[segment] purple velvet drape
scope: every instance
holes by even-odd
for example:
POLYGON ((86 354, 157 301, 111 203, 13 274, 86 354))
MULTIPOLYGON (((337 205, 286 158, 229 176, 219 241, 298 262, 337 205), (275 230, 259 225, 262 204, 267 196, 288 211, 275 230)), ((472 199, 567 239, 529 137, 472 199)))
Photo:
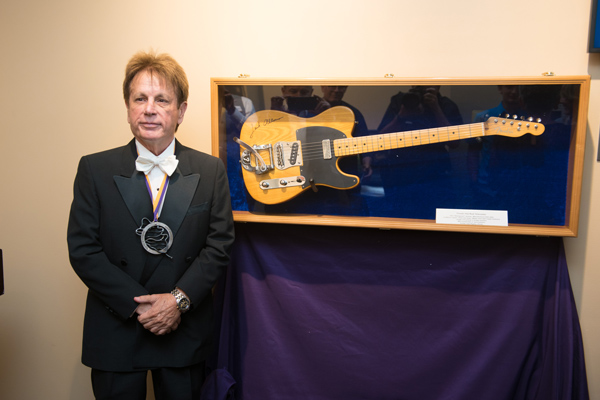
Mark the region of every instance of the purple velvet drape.
POLYGON ((296 399, 451 400, 546 400, 589 399, 580 327, 573 298, 561 239, 521 236, 306 226, 237 223, 233 259, 225 280, 218 352, 213 366, 216 370, 210 378, 203 399, 274 400, 296 399))

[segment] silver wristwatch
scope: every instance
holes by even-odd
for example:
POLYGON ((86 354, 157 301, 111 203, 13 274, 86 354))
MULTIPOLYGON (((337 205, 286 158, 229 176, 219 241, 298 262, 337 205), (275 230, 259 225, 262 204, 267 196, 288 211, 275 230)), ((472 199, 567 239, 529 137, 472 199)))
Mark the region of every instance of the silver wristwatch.
POLYGON ((175 298, 177 303, 177 307, 181 313, 183 313, 187 312, 190 308, 190 301, 188 297, 183 294, 178 288, 176 288, 171 291, 171 293, 175 298))

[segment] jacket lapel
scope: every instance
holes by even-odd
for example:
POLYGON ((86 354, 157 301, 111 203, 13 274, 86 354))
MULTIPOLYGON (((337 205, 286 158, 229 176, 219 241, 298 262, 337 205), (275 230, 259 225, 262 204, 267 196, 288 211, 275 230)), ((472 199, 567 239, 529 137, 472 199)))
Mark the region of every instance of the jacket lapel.
POLYGON ((163 208, 159 220, 168 225, 175 237, 186 215, 195 193, 199 182, 200 174, 193 174, 184 176, 179 167, 172 175, 169 184, 163 208))
POLYGON ((175 150, 175 155, 179 161, 177 169, 171 176, 162 212, 159 219, 170 227, 174 235, 176 235, 187 213, 197 189, 200 179, 200 174, 193 173, 190 162, 189 154, 186 147, 182 146, 176 139, 175 150))
POLYGON ((122 162, 120 168, 120 174, 113 177, 115 183, 129 211, 137 226, 140 226, 144 217, 152 216, 152 205, 146 185, 145 177, 143 173, 139 173, 135 168, 135 161, 137 154, 133 139, 128 145, 123 148, 122 162))

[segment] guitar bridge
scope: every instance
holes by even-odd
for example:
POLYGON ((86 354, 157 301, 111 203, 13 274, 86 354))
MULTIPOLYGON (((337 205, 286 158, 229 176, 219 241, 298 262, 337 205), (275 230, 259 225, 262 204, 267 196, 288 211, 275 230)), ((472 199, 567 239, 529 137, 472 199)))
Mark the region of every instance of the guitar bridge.
POLYGON ((289 168, 298 166, 302 166, 302 149, 300 141, 294 141, 292 142, 279 142, 275 143, 276 165, 277 169, 282 170, 289 168))
POLYGON ((269 144, 258 146, 257 145, 251 146, 247 144, 235 136, 233 140, 246 150, 242 151, 240 163, 245 170, 256 173, 258 175, 263 174, 274 169, 272 146, 269 144), (261 151, 266 151, 269 161, 268 166, 259 152, 261 151))

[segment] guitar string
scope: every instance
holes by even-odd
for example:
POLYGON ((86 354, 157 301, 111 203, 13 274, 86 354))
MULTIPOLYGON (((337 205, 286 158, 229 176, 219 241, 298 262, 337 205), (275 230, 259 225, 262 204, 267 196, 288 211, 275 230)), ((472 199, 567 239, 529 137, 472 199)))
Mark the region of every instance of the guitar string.
MULTIPOLYGON (((435 128, 406 132, 398 132, 380 135, 375 135, 368 137, 355 137, 336 139, 330 144, 330 149, 333 155, 336 149, 340 151, 339 156, 350 155, 354 155, 373 151, 386 150, 430 144, 439 143, 443 143, 449 141, 482 136, 482 133, 473 135, 472 127, 482 124, 476 123, 456 127, 452 127, 452 134, 449 127, 435 128), (336 147, 336 142, 347 143, 351 144, 344 147, 336 147), (356 144, 361 144, 368 147, 361 149, 356 147, 356 144)), ((310 160, 322 158, 323 152, 323 147, 321 142, 312 142, 302 145, 303 158, 310 160)))
MULTIPOLYGON (((366 137, 352 137, 339 139, 335 139, 329 144, 331 154, 335 154, 335 150, 340 152, 335 156, 340 156, 355 155, 374 151, 387 150, 416 146, 482 136, 484 131, 482 122, 457 126, 435 128, 403 132, 399 132, 374 135, 366 137), (473 127, 477 127, 480 132, 473 135, 473 127), (361 144, 367 148, 357 148, 356 144, 361 144), (350 145, 343 146, 346 142, 350 145), (340 143, 343 144, 336 148, 340 143)), ((315 160, 323 158, 323 146, 322 142, 313 142, 302 144, 302 157, 308 161, 315 160)))
MULTIPOLYGON (((396 149, 421 145, 440 143, 456 140, 485 136, 485 123, 481 122, 454 126, 434 128, 412 131, 381 134, 364 137, 354 137, 335 139, 329 144, 329 152, 337 157, 362 154, 375 151, 396 149), (361 144, 367 148, 358 148, 356 144, 361 144)), ((308 161, 322 159, 324 154, 323 143, 318 141, 304 144, 301 143, 302 153, 302 158, 308 161)))
MULTIPOLYGON (((334 142, 355 143, 372 144, 378 147, 380 142, 388 143, 404 141, 405 143, 412 142, 411 144, 397 144, 401 147, 415 145, 414 142, 418 142, 416 145, 449 141, 456 139, 460 139, 473 137, 473 133, 471 127, 460 127, 452 133, 443 134, 437 132, 447 129, 441 128, 435 128, 416 131, 391 133, 385 134, 379 134, 370 136, 354 137, 335 139, 334 142), (466 132, 467 137, 463 137, 466 132), (459 137, 454 137, 457 133, 459 137), (432 133, 432 129, 436 131, 432 133)), ((313 147, 317 149, 322 148, 322 142, 312 142, 303 145, 303 148, 313 147)))

